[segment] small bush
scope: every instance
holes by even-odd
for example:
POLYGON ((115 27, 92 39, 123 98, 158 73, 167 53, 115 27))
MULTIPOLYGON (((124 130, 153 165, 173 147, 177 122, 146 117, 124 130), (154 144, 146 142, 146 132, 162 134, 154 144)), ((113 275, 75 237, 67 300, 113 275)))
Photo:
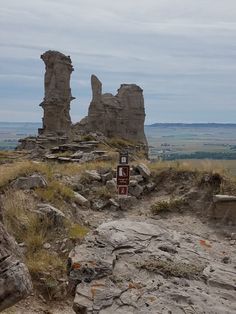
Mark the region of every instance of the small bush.
POLYGON ((150 209, 153 215, 158 214, 164 212, 176 211, 180 211, 186 203, 183 199, 172 199, 170 200, 165 200, 159 201, 153 204, 150 209))
POLYGON ((86 227, 79 224, 74 224, 72 225, 71 225, 68 232, 68 236, 72 239, 82 239, 86 236, 89 231, 90 230, 86 227))
POLYGON ((136 264, 138 268, 145 269, 151 272, 159 273, 167 277, 177 277, 191 279, 201 277, 205 266, 201 265, 184 263, 185 262, 174 261, 170 261, 152 258, 152 259, 145 261, 136 264))
POLYGON ((32 276, 37 277, 41 273, 47 271, 51 269, 59 271, 65 271, 66 267, 66 263, 62 258, 43 249, 42 249, 40 250, 39 250, 33 254, 27 254, 26 257, 26 263, 32 276))
POLYGON ((43 201, 49 202, 55 205, 60 207, 61 203, 65 201, 73 201, 74 197, 74 191, 69 187, 60 182, 54 180, 49 183, 49 185, 45 188, 36 188, 35 192, 39 198, 43 201))
POLYGON ((105 199, 109 199, 113 197, 114 197, 115 194, 108 190, 106 186, 101 186, 103 187, 99 187, 95 190, 94 195, 95 197, 105 199))

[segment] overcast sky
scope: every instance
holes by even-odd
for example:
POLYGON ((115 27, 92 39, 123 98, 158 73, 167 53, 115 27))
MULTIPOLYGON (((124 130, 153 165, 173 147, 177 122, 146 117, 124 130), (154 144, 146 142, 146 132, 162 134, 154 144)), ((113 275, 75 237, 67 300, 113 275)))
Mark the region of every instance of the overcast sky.
POLYGON ((75 71, 72 75, 72 93, 76 98, 71 105, 71 115, 74 122, 86 115, 91 97, 90 78, 92 73, 96 74, 103 83, 103 91, 115 93, 121 83, 136 83, 144 89, 146 113, 146 123, 163 122, 236 122, 236 0, 94 0, 0 0, 0 121, 26 121, 41 122, 42 108, 38 106, 43 98, 43 86, 44 64, 40 57, 43 52, 50 49, 59 51, 71 56, 75 71))

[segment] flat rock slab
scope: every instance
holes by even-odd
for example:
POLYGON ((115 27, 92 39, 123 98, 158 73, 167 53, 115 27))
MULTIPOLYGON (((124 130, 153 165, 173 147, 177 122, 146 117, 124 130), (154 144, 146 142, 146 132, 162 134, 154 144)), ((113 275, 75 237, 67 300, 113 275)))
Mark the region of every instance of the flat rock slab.
POLYGON ((94 232, 87 236, 83 244, 76 246, 70 254, 69 263, 69 279, 76 287, 76 294, 73 307, 76 313, 99 314, 132 314, 147 314, 168 313, 177 314, 206 313, 210 314, 223 313, 232 314, 236 312, 236 301, 235 297, 236 281, 235 257, 226 266, 222 261, 222 248, 217 244, 202 240, 198 235, 178 232, 165 228, 163 223, 150 219, 142 221, 135 219, 128 218, 101 224, 94 232))

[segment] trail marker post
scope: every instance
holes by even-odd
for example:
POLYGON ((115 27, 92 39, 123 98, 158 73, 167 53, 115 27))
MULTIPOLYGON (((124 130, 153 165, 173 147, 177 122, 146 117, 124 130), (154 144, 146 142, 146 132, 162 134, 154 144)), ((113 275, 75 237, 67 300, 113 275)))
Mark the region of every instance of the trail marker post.
POLYGON ((117 167, 117 182, 118 196, 127 196, 128 194, 128 190, 130 175, 130 167, 128 163, 128 152, 121 152, 119 158, 119 164, 117 167))

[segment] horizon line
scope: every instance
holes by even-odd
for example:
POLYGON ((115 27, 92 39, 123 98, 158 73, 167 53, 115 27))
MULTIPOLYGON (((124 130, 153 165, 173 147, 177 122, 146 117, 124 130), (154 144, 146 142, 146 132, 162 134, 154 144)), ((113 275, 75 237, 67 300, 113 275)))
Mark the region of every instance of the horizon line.
MULTIPOLYGON (((165 124, 182 124, 186 125, 201 124, 218 124, 227 125, 231 124, 232 125, 236 125, 236 122, 153 122, 155 123, 145 124, 143 125, 146 126, 158 125, 165 124)), ((42 124, 42 122, 36 121, 38 122, 32 121, 0 121, 0 123, 27 123, 38 124, 42 124)), ((79 123, 77 122, 73 122, 72 124, 79 123)))

